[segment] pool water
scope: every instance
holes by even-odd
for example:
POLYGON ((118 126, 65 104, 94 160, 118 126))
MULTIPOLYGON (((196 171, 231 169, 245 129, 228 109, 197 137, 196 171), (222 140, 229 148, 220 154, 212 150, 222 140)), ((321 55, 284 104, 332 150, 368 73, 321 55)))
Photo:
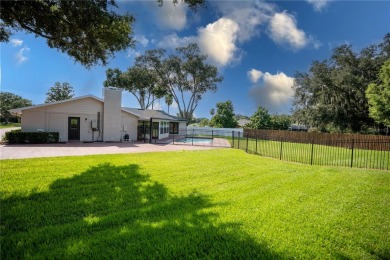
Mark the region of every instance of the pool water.
POLYGON ((193 137, 195 138, 188 137, 186 138, 182 138, 175 140, 175 142, 179 142, 190 143, 201 143, 210 144, 212 143, 213 139, 209 138, 199 138, 193 137))

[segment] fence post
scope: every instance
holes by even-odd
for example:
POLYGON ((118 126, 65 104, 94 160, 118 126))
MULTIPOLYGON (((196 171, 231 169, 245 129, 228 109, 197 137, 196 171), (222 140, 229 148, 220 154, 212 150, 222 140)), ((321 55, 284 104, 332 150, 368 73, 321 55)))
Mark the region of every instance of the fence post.
POLYGON ((351 147, 352 151, 351 156, 351 167, 350 165, 351 169, 353 167, 353 163, 354 151, 354 139, 352 139, 352 143, 351 147))
POLYGON ((246 152, 248 152, 248 148, 249 138, 249 134, 247 133, 246 147, 246 152))
POLYGON ((194 133, 194 129, 192 129, 192 147, 193 145, 194 133))
POLYGON ((240 149, 240 132, 238 132, 238 149, 240 149))
MULTIPOLYGON (((387 169, 385 170, 389 170, 389 166, 390 162, 389 164, 390 160, 390 151, 389 149, 389 153, 387 153, 387 163, 388 161, 387 165, 387 169)), ((387 144, 390 149, 390 143, 390 142, 387 143, 387 144)), ((386 146, 385 148, 386 151, 386 146)), ((386 145, 386 143, 384 144, 386 145)))
POLYGON ((212 140, 213 138, 213 129, 212 131, 212 140))
POLYGON ((233 146, 232 146, 234 149, 234 131, 232 131, 232 142, 233 146))
POLYGON ((311 154, 310 165, 313 165, 313 161, 314 149, 314 140, 313 138, 311 145, 311 154))
POLYGON ((174 145, 175 137, 174 139, 174 134, 172 134, 173 139, 173 143, 174 145))
POLYGON ((256 148, 256 153, 257 155, 257 150, 258 148, 257 149, 258 143, 257 145, 258 139, 257 138, 257 134, 255 134, 256 148))
POLYGON ((280 151, 280 160, 282 160, 282 156, 283 146, 283 138, 281 138, 280 151))

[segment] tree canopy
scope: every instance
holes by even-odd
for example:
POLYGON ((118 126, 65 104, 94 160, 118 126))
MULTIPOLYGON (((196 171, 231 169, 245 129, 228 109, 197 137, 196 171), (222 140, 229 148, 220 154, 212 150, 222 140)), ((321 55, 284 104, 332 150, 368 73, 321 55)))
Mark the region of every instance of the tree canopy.
POLYGON ((216 106, 217 107, 216 114, 211 118, 210 123, 213 127, 224 128, 233 128, 237 127, 237 121, 235 118, 234 109, 232 101, 228 100, 229 101, 221 102, 217 103, 216 106))
POLYGON ((366 95, 367 86, 371 83, 378 82, 378 74, 380 69, 383 64, 390 56, 390 34, 387 34, 384 38, 383 42, 377 45, 372 45, 365 48, 358 53, 355 53, 351 45, 342 45, 334 49, 330 59, 322 61, 314 61, 311 66, 309 72, 296 72, 293 88, 294 92, 294 98, 293 103, 294 115, 300 123, 309 124, 317 127, 321 130, 326 130, 333 129, 339 132, 351 131, 352 132, 359 132, 369 127, 374 126, 374 120, 369 116, 368 102, 366 95))
POLYGON ((272 114, 271 117, 271 129, 276 130, 288 130, 289 126, 291 125, 292 121, 291 115, 281 114, 272 114))
POLYGON ((127 69, 129 70, 123 72, 118 69, 108 69, 106 72, 107 79, 103 82, 105 87, 115 87, 120 88, 131 93, 137 100, 141 109, 148 109, 153 103, 157 99, 163 97, 166 93, 166 89, 162 85, 157 76, 156 72, 152 69, 145 68, 136 65, 127 69))
POLYGON ((38 37, 42 37, 47 40, 47 45, 51 48, 55 48, 62 52, 67 54, 75 60, 88 67, 101 63, 106 65, 110 57, 113 57, 115 52, 134 46, 134 40, 132 36, 132 27, 135 20, 133 16, 129 14, 119 15, 109 9, 116 6, 115 2, 106 0, 74 1, 65 1, 57 0, 55 1, 4 1, 0 6, 2 24, 0 37, 0 41, 4 42, 8 41, 12 31, 23 31, 34 34, 38 37))
POLYGON ((12 116, 9 110, 23 107, 30 106, 32 105, 32 101, 24 98, 18 95, 8 92, 0 92, 0 113, 5 122, 8 123, 8 122, 12 116))
POLYGON ((270 129, 271 127, 271 117, 267 109, 263 107, 259 106, 257 110, 250 118, 250 123, 248 123, 248 127, 255 129, 270 129))
POLYGON ((382 66, 379 76, 381 83, 373 83, 368 86, 366 93, 369 105, 369 114, 376 122, 385 124, 386 126, 390 126, 390 59, 382 66))
MULTIPOLYGON (((99 0, 69 1, 54 0, 50 1, 2 1, 0 7, 1 18, 0 25, 0 42, 8 42, 11 36, 14 31, 22 31, 33 34, 37 37, 41 37, 47 40, 47 45, 51 48, 55 48, 62 52, 67 54, 76 61, 80 63, 88 68, 97 64, 107 65, 109 58, 114 57, 115 52, 124 50, 130 47, 134 47, 133 26, 135 19, 132 15, 128 13, 121 15, 113 11, 117 6, 114 0, 99 0)), ((199 5, 200 6, 204 4, 204 0, 181 0, 195 11, 199 5)), ((164 0, 156 0, 161 6, 164 0)), ((173 0, 173 3, 177 4, 179 0, 173 0)))
POLYGON ((153 68, 156 72, 162 84, 167 90, 168 94, 170 94, 177 105, 179 110, 179 116, 188 120, 189 123, 192 120, 193 114, 199 103, 203 95, 207 92, 216 92, 218 83, 222 81, 223 77, 219 75, 217 67, 207 63, 207 56, 201 54, 198 45, 193 43, 183 47, 176 48, 176 52, 168 57, 166 57, 166 51, 162 49, 149 50, 136 58, 136 65, 146 68, 153 68))
POLYGON ((167 104, 168 108, 168 115, 169 113, 169 108, 173 103, 173 98, 171 94, 169 92, 165 97, 165 103, 167 104))
POLYGON ((47 97, 46 98, 45 103, 47 103, 64 100, 72 98, 74 95, 74 91, 72 86, 67 82, 59 83, 61 82, 55 82, 54 86, 50 87, 49 91, 46 94, 47 97))

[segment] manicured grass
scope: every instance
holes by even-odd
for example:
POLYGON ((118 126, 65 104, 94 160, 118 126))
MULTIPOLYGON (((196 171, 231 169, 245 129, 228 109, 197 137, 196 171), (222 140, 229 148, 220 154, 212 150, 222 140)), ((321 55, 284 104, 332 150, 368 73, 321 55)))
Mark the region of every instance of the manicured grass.
POLYGON ((77 258, 81 259, 142 258, 202 258, 275 259, 292 258, 307 259, 320 258, 385 259, 390 257, 390 173, 383 171, 302 165, 251 155, 234 148, 203 151, 109 155, 1 161, 1 259, 40 258, 77 258))
POLYGON ((0 129, 9 128, 15 127, 19 127, 22 125, 19 123, 12 123, 4 124, 6 123, 1 123, 0 125, 0 129))

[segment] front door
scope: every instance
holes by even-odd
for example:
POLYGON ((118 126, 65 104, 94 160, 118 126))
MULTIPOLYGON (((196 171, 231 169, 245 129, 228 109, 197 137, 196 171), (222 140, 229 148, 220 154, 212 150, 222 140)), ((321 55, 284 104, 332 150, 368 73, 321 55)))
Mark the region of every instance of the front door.
POLYGON ((68 140, 80 140, 80 117, 69 117, 68 120, 68 140))

